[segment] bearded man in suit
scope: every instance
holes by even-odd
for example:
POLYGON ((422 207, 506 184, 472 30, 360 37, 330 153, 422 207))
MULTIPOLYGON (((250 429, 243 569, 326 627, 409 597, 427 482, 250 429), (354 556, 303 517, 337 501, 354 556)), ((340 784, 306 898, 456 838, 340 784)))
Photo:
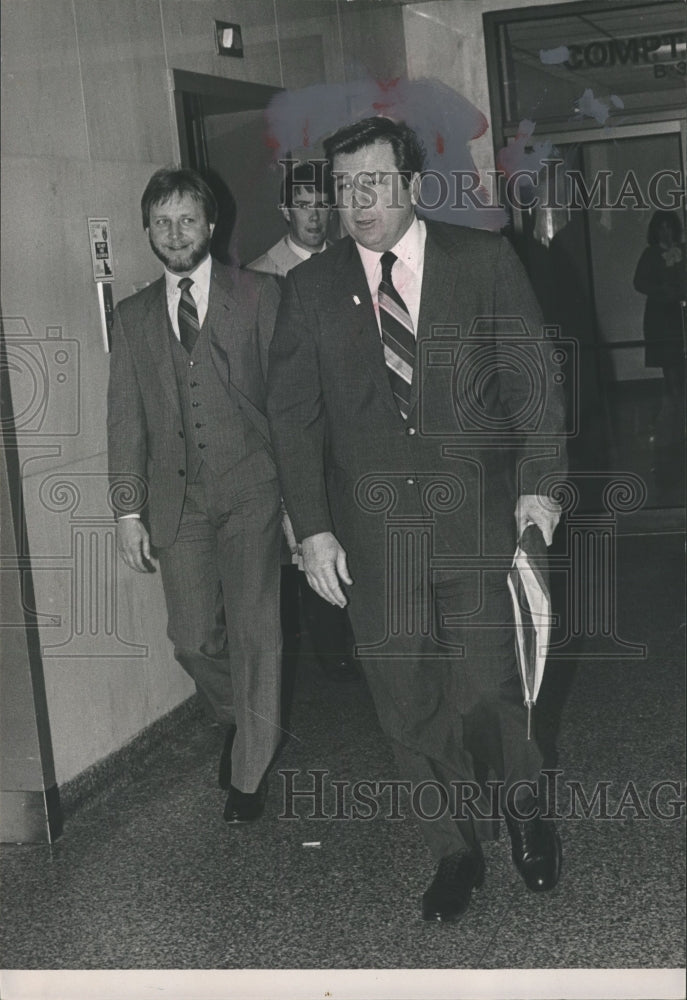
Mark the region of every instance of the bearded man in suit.
POLYGON ((161 169, 151 177, 141 200, 143 225, 153 251, 166 267, 162 278, 117 305, 114 321, 108 403, 109 470, 119 552, 126 565, 139 572, 149 571, 152 551, 158 556, 168 613, 168 630, 178 662, 191 675, 207 712, 227 730, 219 770, 219 783, 228 793, 223 817, 232 824, 253 821, 262 814, 265 798, 265 774, 279 742, 281 632, 279 618, 280 495, 264 409, 267 356, 280 294, 274 279, 221 265, 210 256, 210 243, 217 215, 216 199, 203 179, 191 169, 161 169))
MULTIPOLYGON (((531 891, 551 890, 557 882, 561 863, 560 841, 552 823, 541 817, 535 792, 542 761, 536 742, 529 740, 515 657, 513 620, 506 579, 517 530, 534 521, 550 543, 559 515, 546 487, 562 469, 564 407, 550 354, 539 345, 541 314, 521 266, 506 240, 492 233, 419 220, 416 214, 424 151, 408 126, 378 116, 345 127, 324 142, 337 186, 337 206, 348 237, 287 275, 270 354, 267 409, 282 490, 311 586, 330 603, 348 607, 363 667, 383 731, 390 737, 402 778, 413 793, 431 786, 447 804, 452 789, 473 796, 476 774, 491 766, 503 787, 503 804, 515 864, 531 891)), ((485 868, 480 842, 491 832, 481 810, 457 807, 451 809, 417 808, 422 830, 439 866, 421 902, 424 920, 455 921, 467 910, 473 889, 482 884, 485 868)))

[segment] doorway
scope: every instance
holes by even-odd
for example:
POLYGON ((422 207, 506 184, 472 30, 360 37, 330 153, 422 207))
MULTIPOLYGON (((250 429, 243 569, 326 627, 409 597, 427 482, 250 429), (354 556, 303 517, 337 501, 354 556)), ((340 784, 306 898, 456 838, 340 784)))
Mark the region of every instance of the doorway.
MULTIPOLYGON (((633 287, 636 267, 647 244, 647 231, 657 206, 680 202, 674 179, 684 176, 684 126, 679 122, 614 130, 612 140, 588 132, 543 135, 540 141, 552 143, 561 166, 549 178, 556 191, 543 192, 543 207, 514 212, 514 225, 523 258, 548 321, 561 325, 563 334, 579 343, 580 370, 577 397, 579 434, 570 447, 572 468, 634 473, 646 487, 645 509, 675 510, 684 507, 684 396, 675 396, 668 381, 670 374, 646 357, 643 323, 646 297, 633 287), (663 183, 655 187, 659 171, 663 183)), ((685 227, 681 209, 674 208, 675 215, 685 227)), ((684 309, 681 351, 684 357, 684 309)))
MULTIPOLYGON (((671 210, 684 231, 685 138, 687 131, 684 92, 687 41, 683 4, 673 0, 619 0, 611 5, 598 0, 493 11, 483 14, 495 156, 506 146, 528 136, 521 149, 526 165, 562 160, 553 177, 557 196, 550 200, 551 167, 539 172, 535 207, 510 209, 513 235, 548 320, 559 325, 579 346, 579 373, 571 405, 579 431, 569 443, 572 473, 580 472, 579 480, 618 482, 623 471, 644 495, 636 516, 622 518, 627 529, 658 530, 682 529, 684 514, 684 380, 672 378, 685 367, 684 313, 677 298, 667 337, 676 343, 677 360, 666 367, 644 348, 644 314, 647 298, 634 287, 635 270, 647 243, 649 222, 657 209, 671 210), (673 180, 655 186, 657 174, 673 180), (583 191, 572 197, 575 182, 583 191)), ((602 509, 601 497, 588 496, 583 508, 602 509)), ((674 270, 685 269, 684 241, 681 262, 674 270)))
POLYGON ((283 235, 283 224, 278 209, 281 175, 266 139, 264 112, 273 96, 280 92, 280 88, 183 71, 173 70, 174 96, 182 165, 196 169, 207 179, 218 201, 219 216, 212 243, 212 254, 221 261, 246 264, 262 253, 283 235))

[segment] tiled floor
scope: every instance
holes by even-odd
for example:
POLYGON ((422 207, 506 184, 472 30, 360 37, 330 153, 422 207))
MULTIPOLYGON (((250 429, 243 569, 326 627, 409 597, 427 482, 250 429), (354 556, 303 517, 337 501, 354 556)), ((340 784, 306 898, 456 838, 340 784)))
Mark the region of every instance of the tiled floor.
MULTIPOLYGON (((568 781, 581 781, 588 798, 597 780, 607 782, 609 815, 626 801, 625 819, 565 818, 559 822, 566 858, 559 888, 544 897, 528 895, 511 864, 506 839, 486 846, 487 880, 460 925, 426 925, 419 917, 419 899, 433 873, 433 863, 412 820, 281 819, 285 769, 297 770, 296 787, 310 783, 309 769, 327 770, 327 781, 392 778, 395 770, 364 685, 333 684, 304 658, 297 677, 290 738, 274 767, 264 819, 252 827, 232 828, 222 822, 223 793, 215 786, 220 734, 196 715, 163 747, 152 753, 144 777, 97 799, 66 822, 63 837, 53 846, 4 847, 2 851, 3 967, 21 969, 394 969, 669 968, 684 965, 684 822, 650 815, 650 789, 661 781, 680 782, 684 773, 683 546, 677 535, 620 539, 618 636, 649 647, 645 659, 603 660, 590 647, 575 661, 550 662, 541 711, 555 713, 556 701, 565 694, 557 743, 562 788, 558 808, 566 817, 572 811, 568 781)), ((670 800, 680 798, 665 785, 656 806, 668 815, 670 800)), ((305 800, 295 807, 303 818, 312 808, 305 800)), ((325 812, 336 812, 330 785, 325 812)))

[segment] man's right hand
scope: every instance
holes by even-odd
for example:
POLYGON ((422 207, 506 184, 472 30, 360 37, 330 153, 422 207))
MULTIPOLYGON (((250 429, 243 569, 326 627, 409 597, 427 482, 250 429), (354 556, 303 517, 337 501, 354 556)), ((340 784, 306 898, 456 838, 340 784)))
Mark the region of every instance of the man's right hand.
POLYGON ((346 552, 331 532, 323 532, 305 538, 302 543, 303 567, 309 584, 316 593, 331 604, 344 608, 348 602, 339 581, 349 585, 353 583, 347 570, 346 552))
POLYGON ((117 524, 117 547, 120 555, 127 566, 139 572, 150 572, 152 568, 149 563, 150 559, 150 542, 148 532, 138 517, 120 518, 117 524))

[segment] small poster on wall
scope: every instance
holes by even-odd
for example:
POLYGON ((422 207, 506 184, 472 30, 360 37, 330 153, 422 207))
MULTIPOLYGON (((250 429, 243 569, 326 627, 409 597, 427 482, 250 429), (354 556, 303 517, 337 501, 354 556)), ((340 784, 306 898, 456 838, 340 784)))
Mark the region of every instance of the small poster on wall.
POLYGON ((93 268, 93 276, 97 287, 103 344, 105 351, 109 353, 111 349, 111 334, 114 310, 112 288, 114 273, 110 223, 107 218, 88 218, 89 241, 93 268))
POLYGON ((98 219, 88 218, 88 226, 94 278, 95 282, 105 282, 114 280, 113 258, 110 231, 110 224, 108 219, 98 219))

